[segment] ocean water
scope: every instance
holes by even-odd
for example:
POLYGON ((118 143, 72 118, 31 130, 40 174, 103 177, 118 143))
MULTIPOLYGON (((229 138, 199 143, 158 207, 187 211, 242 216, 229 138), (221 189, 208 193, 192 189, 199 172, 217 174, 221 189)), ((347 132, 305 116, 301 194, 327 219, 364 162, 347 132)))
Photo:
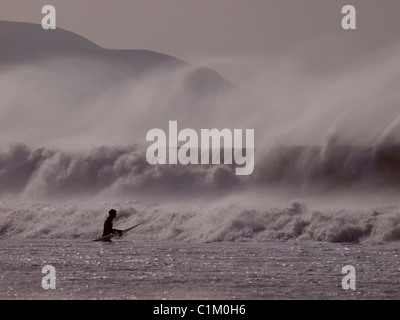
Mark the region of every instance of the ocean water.
POLYGON ((355 299, 400 299, 400 243, 385 244, 381 243, 357 244, 310 242, 227 242, 205 243, 200 242, 128 240, 121 238, 109 243, 92 242, 88 239, 24 239, 2 240, 0 244, 1 273, 0 280, 0 299, 160 299, 355 299), (347 265, 354 266, 356 273, 355 290, 342 288, 342 268, 347 265), (44 289, 41 282, 48 273, 42 273, 42 268, 47 265, 55 267, 55 289, 44 289))
POLYGON ((345 209, 328 209, 294 201, 285 205, 261 209, 252 202, 239 204, 224 199, 221 203, 211 202, 197 207, 193 201, 186 205, 180 204, 153 203, 137 201, 73 205, 65 203, 35 203, 3 202, 0 206, 1 219, 0 226, 0 299, 250 299, 400 299, 400 266, 399 215, 397 206, 353 208, 347 204, 345 209), (123 229, 144 220, 143 224, 125 235, 114 239, 111 243, 93 242, 101 234, 103 222, 112 206, 119 210, 113 227, 123 229), (348 264, 355 268, 355 290, 342 288, 342 280, 347 274, 341 271, 348 264), (56 289, 43 289, 42 280, 48 275, 41 270, 48 265, 54 267, 56 289))

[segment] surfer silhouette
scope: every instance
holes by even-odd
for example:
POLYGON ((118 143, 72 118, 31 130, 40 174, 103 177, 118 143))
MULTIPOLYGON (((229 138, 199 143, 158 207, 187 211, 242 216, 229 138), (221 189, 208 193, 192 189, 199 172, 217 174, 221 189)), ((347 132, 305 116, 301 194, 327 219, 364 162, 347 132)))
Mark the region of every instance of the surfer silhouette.
POLYGON ((116 229, 113 228, 113 220, 116 216, 117 212, 115 209, 111 209, 109 212, 109 216, 107 218, 104 223, 103 235, 101 236, 105 236, 116 232, 122 235, 122 230, 116 229))

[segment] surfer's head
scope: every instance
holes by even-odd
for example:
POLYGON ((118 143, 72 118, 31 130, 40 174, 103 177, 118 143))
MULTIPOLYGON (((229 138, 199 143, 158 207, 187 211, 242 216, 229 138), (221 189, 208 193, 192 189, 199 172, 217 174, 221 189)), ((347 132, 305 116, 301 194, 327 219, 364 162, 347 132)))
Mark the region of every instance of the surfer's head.
POLYGON ((111 209, 109 212, 109 216, 115 218, 117 213, 117 211, 115 209, 111 209))

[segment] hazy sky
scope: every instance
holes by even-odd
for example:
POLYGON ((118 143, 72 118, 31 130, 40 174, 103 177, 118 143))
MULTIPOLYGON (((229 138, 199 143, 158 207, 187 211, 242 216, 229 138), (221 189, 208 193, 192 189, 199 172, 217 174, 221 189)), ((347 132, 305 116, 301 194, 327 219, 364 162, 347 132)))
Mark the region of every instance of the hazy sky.
POLYGON ((7 20, 40 23, 42 16, 41 11, 42 5, 53 4, 57 11, 57 26, 79 34, 103 47, 117 49, 146 49, 169 54, 195 64, 204 64, 215 68, 231 79, 240 77, 239 72, 244 71, 238 63, 235 70, 230 61, 251 62, 289 53, 299 46, 306 46, 316 40, 329 41, 333 38, 343 40, 343 46, 338 48, 329 48, 350 59, 399 41, 400 37, 400 0, 200 0, 18 0, 1 0, 0 20, 7 20), (357 10, 357 31, 344 31, 341 27, 341 8, 347 4, 353 4, 357 10))

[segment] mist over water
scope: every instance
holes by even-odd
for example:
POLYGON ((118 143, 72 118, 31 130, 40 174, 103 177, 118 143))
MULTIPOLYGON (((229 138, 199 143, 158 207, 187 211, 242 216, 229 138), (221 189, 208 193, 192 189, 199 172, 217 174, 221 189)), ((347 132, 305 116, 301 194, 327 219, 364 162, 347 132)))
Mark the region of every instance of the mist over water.
MULTIPOLYGON (((400 239, 400 223, 397 193, 400 185, 400 74, 399 47, 389 47, 364 57, 353 64, 337 62, 335 71, 322 69, 303 57, 315 56, 320 48, 318 44, 260 64, 245 89, 234 86, 210 69, 197 68, 177 59, 163 55, 139 50, 117 51, 103 49, 64 31, 59 35, 69 41, 75 49, 64 54, 48 45, 33 56, 28 55, 9 60, 4 52, 0 64, 0 197, 4 200, 0 206, 1 219, 0 237, 95 237, 109 207, 113 204, 122 210, 121 224, 128 224, 141 218, 149 221, 135 234, 139 237, 201 241, 260 241, 277 240, 362 241, 366 240, 389 241, 400 239), (255 169, 252 175, 240 177, 235 175, 234 165, 149 165, 146 160, 146 132, 154 127, 167 130, 170 119, 178 121, 178 128, 255 129, 255 169), (51 48, 49 55, 38 54, 51 48)), ((325 52, 325 62, 333 62, 336 52, 325 52)), ((22 35, 10 27, 16 39, 22 35)))

